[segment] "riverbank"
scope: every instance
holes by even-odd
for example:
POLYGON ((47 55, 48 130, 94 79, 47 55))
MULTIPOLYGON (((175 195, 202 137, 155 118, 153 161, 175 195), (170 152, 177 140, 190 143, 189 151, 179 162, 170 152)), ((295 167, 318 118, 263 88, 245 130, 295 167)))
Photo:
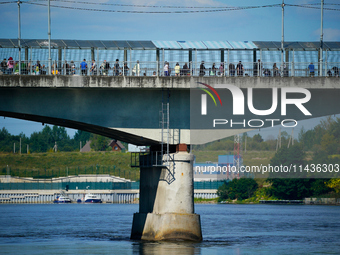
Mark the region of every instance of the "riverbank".
MULTIPOLYGON (((105 151, 107 152, 88 152, 84 153, 80 152, 55 152, 20 154, 6 153, 0 152, 0 174, 5 175, 9 175, 22 177, 43 178, 52 178, 61 177, 69 175, 104 174, 114 175, 122 178, 126 178, 135 181, 139 181, 139 168, 135 168, 131 167, 131 153, 105 151)), ((265 165, 269 164, 270 159, 274 156, 275 151, 248 151, 243 155, 244 164, 254 166, 265 165)), ((218 162, 218 155, 224 155, 226 151, 213 151, 192 151, 196 158, 196 162, 205 162, 207 161, 218 162)))
POLYGON ((302 200, 265 200, 253 201, 239 200, 223 201, 219 202, 218 199, 219 198, 209 199, 195 198, 194 201, 195 204, 276 204, 285 205, 283 204, 292 205, 296 204, 307 205, 340 205, 340 198, 306 198, 302 200))

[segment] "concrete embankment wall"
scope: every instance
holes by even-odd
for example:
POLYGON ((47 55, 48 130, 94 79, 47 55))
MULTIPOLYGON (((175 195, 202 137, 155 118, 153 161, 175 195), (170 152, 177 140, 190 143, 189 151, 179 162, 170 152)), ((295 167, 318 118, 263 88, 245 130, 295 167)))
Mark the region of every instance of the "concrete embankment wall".
POLYGON ((304 201, 305 204, 311 205, 315 204, 316 205, 340 205, 340 198, 305 198, 304 201))
MULTIPOLYGON (((60 190, 0 190, 0 203, 52 203, 60 193, 60 190)), ((129 190, 125 189, 123 190, 91 190, 91 193, 97 195, 101 198, 104 203, 134 203, 138 202, 139 198, 139 189, 131 189, 129 190)), ((217 197, 217 189, 204 189, 200 190, 195 190, 194 195, 195 198, 201 198, 208 199, 217 197)), ((67 192, 64 191, 65 195, 70 198, 75 203, 78 199, 82 199, 87 192, 86 190, 71 190, 67 192)))
MULTIPOLYGON (((0 203, 52 203, 60 194, 60 190, 2 190, 0 193, 0 203)), ((90 193, 97 195, 101 198, 104 203, 134 203, 138 201, 139 197, 139 190, 95 190, 90 193)), ((76 202, 78 199, 82 199, 88 191, 84 190, 71 190, 73 191, 64 192, 65 195, 70 198, 72 202, 76 202)))
MULTIPOLYGON (((28 177, 15 177, 7 175, 5 176, 0 176, 0 203, 48 203, 53 202, 62 190, 73 202, 83 198, 86 192, 90 192, 99 196, 103 202, 112 203, 132 203, 138 201, 139 197, 139 182, 131 182, 130 180, 118 177, 107 175, 87 175, 71 176, 48 179, 35 179, 28 177)), ((209 199, 217 197, 217 188, 223 184, 223 181, 209 181, 205 182, 194 182, 194 198, 200 198, 209 199)))

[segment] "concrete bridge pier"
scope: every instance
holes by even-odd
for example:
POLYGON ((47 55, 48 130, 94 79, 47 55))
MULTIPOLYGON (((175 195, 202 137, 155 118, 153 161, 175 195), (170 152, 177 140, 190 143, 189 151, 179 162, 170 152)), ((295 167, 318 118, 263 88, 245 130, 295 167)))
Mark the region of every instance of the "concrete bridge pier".
MULTIPOLYGON (((186 149, 187 146, 182 144, 177 147, 177 152, 170 154, 169 167, 163 167, 154 166, 146 167, 141 167, 140 182, 140 195, 139 212, 134 214, 131 235, 131 239, 137 239, 154 241, 157 240, 177 240, 202 241, 202 236, 200 219, 200 215, 194 213, 194 193, 193 170, 193 155, 188 153, 186 149)), ((162 161, 166 161, 165 154, 162 161)))

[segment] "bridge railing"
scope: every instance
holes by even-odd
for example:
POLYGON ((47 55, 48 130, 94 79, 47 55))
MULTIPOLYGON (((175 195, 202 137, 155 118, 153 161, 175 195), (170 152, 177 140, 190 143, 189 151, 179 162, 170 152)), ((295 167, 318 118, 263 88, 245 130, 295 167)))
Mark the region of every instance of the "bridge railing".
MULTIPOLYGON (((94 63, 91 61, 53 61, 51 68, 51 75, 69 75, 104 76, 176 76, 183 77, 188 76, 221 77, 225 76, 230 77, 339 77, 340 62, 325 62, 321 63, 297 62, 278 63, 270 62, 189 62, 182 61, 176 62, 161 62, 157 61, 145 62, 126 61, 94 63)), ((0 74, 12 74, 31 75, 49 75, 48 60, 39 60, 21 61, 20 68, 18 61, 13 60, 13 68, 7 67, 1 67, 0 74)))

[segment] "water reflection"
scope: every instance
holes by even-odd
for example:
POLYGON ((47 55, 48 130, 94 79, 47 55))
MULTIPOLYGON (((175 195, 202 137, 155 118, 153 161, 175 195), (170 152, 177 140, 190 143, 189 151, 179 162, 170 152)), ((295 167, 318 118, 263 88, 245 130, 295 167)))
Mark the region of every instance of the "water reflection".
POLYGON ((153 242, 144 242, 142 241, 137 244, 132 245, 134 246, 133 250, 134 254, 138 254, 145 255, 157 255, 161 254, 174 255, 190 255, 201 254, 201 251, 199 246, 197 246, 197 243, 188 242, 180 241, 176 242, 176 241, 169 242, 171 241, 153 242))
POLYGON ((34 254, 118 254, 122 255, 141 254, 168 254, 185 255, 198 254, 203 255, 220 254, 336 254, 340 249, 340 206, 303 206, 255 205, 196 205, 196 213, 201 214, 203 241, 199 243, 179 241, 165 242, 151 242, 130 240, 133 213, 138 210, 138 205, 123 205, 113 204, 91 205, 87 206, 74 204, 68 205, 5 205, 0 205, 0 213, 2 217, 0 224, 0 248, 1 254, 34 254))

